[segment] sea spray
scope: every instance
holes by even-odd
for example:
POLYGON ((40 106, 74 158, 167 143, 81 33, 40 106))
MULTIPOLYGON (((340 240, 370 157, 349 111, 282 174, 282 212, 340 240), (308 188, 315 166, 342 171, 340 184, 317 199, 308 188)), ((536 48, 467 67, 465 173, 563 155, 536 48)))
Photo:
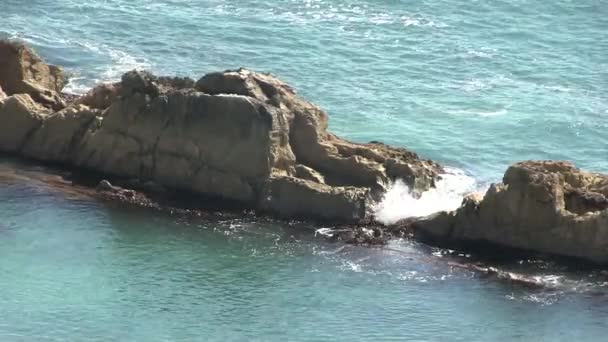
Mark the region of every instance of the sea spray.
POLYGON ((457 169, 447 169, 445 174, 441 174, 441 179, 436 182, 436 187, 429 190, 423 193, 418 197, 413 194, 410 189, 403 181, 398 179, 391 185, 381 201, 374 210, 374 215, 377 221, 387 225, 409 217, 420 217, 429 215, 436 212, 442 211, 453 210, 459 207, 464 196, 479 189, 474 178, 457 169))

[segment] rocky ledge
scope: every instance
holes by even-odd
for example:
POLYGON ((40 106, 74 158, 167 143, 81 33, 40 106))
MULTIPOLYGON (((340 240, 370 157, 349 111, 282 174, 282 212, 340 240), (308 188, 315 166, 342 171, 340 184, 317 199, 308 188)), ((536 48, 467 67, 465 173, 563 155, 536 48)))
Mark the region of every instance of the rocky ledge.
POLYGON ((328 132, 328 116, 320 108, 298 97, 293 89, 273 76, 243 69, 205 75, 197 81, 187 78, 159 77, 143 71, 127 72, 119 83, 99 85, 81 98, 60 93, 68 80, 59 67, 47 65, 29 48, 17 42, 0 42, 0 93, 0 151, 36 160, 57 163, 119 177, 135 178, 177 191, 189 192, 238 203, 245 207, 289 218, 299 217, 347 223, 370 220, 371 208, 392 180, 402 179, 414 190, 420 192, 432 187, 442 169, 438 164, 418 157, 415 153, 380 143, 358 144, 347 141, 328 132))
POLYGON ((463 243, 487 243, 565 256, 577 257, 599 263, 608 263, 608 175, 586 172, 580 170, 569 162, 543 161, 528 161, 515 164, 506 171, 502 183, 492 185, 485 195, 474 194, 465 198, 461 207, 453 212, 441 212, 409 224, 419 238, 449 246, 457 246, 463 243))

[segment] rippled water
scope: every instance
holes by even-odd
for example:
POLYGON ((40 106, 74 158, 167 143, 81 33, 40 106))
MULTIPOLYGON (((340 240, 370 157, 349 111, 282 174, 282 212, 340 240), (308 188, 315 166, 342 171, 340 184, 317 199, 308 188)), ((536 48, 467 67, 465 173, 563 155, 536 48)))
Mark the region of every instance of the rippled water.
MULTIPOLYGON (((46 60, 64 66, 72 75, 69 91, 81 93, 97 82, 114 80, 127 70, 144 67, 158 73, 198 77, 204 73, 243 66, 274 73, 329 112, 331 130, 355 141, 378 140, 410 148, 426 157, 459 169, 480 184, 498 180, 509 163, 528 158, 568 159, 589 170, 608 171, 608 58, 608 7, 602 0, 558 1, 510 0, 334 1, 110 0, 92 1, 70 0, 1 0, 0 5, 0 35, 29 41, 46 60)), ((558 289, 539 291, 522 289, 449 266, 439 251, 409 242, 396 242, 388 249, 367 249, 329 244, 314 238, 311 229, 259 222, 187 222, 146 212, 126 210, 85 198, 72 198, 28 179, 0 179, 0 339, 10 341, 43 340, 355 340, 604 340, 608 315, 601 271, 575 271, 541 261, 506 266, 558 284, 558 289)), ((389 221, 403 194, 396 191, 389 221)), ((428 194, 428 203, 453 201, 428 194)), ((459 177, 459 186, 470 184, 471 178, 459 177)))
POLYGON ((98 201, 79 195, 65 193, 31 176, 41 172, 30 167, 3 162, 0 166, 0 289, 0 341, 105 341, 109 340, 140 341, 212 340, 223 341, 415 340, 424 341, 598 340, 605 335, 608 316, 607 276, 598 271, 574 271, 558 264, 535 260, 523 260, 508 264, 504 268, 536 275, 548 288, 534 290, 480 276, 469 270, 451 266, 452 262, 468 259, 410 241, 395 241, 386 248, 365 248, 328 243, 315 235, 311 227, 239 220, 213 222, 172 217, 98 201))

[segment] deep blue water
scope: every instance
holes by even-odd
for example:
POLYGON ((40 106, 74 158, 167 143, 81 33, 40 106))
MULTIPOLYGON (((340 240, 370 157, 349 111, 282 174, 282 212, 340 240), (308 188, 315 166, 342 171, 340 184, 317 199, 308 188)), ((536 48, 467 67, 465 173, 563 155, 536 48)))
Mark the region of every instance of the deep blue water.
MULTIPOLYGON (((0 35, 27 41, 48 61, 63 66, 72 76, 68 90, 80 94, 99 81, 112 81, 131 68, 145 68, 161 74, 178 74, 197 78, 206 72, 243 67, 273 73, 294 86, 301 95, 329 111, 331 130, 354 141, 378 140, 409 148, 426 157, 460 169, 481 184, 499 179, 508 165, 522 159, 567 159, 586 169, 608 172, 608 6, 603 0, 419 1, 337 1, 103 0, 0 0, 0 35)), ((12 179, 0 183, 0 339, 10 341, 49 340, 116 340, 141 341, 203 340, 461 340, 465 341, 512 340, 603 340, 608 330, 606 299, 580 292, 580 282, 602 288, 603 283, 577 273, 563 273, 559 267, 525 268, 569 285, 567 291, 532 293, 450 268, 434 250, 409 242, 394 242, 394 251, 331 245, 283 225, 263 223, 190 223, 137 211, 124 211, 90 199, 71 199, 40 184, 12 179)))

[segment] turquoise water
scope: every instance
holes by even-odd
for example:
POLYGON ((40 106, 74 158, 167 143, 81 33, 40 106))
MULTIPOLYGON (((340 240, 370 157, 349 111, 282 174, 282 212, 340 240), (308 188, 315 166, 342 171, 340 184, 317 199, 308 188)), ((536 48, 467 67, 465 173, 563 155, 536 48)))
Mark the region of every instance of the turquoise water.
MULTIPOLYGON (((99 81, 117 80, 127 69, 146 68, 158 73, 198 77, 206 72, 241 67, 274 73, 329 112, 331 130, 355 141, 378 140, 410 148, 426 157, 460 169, 480 183, 499 180, 508 164, 524 159, 566 159, 592 170, 608 172, 608 38, 608 6, 600 0, 564 1, 454 1, 325 1, 115 0, 93 1, 69 0, 0 0, 0 35, 28 41, 47 61, 64 66, 73 75, 68 90, 80 94, 99 81)), ((327 244, 307 229, 257 222, 189 222, 138 211, 122 210, 91 199, 73 199, 34 181, 0 181, 0 314, 0 340, 51 340, 329 340, 603 340, 608 329, 606 299, 581 290, 582 283, 602 288, 594 273, 580 273, 544 263, 523 264, 523 270, 560 284, 560 290, 537 292, 514 287, 450 268, 436 250, 409 242, 394 242, 389 251, 327 244)))
POLYGON ((214 222, 165 216, 144 210, 129 209, 60 191, 29 175, 40 173, 30 167, 3 162, 0 166, 0 299, 0 341, 324 341, 544 341, 603 340, 607 331, 608 305, 607 276, 595 271, 573 271, 553 263, 533 259, 507 264, 505 268, 536 275, 550 288, 533 290, 491 279, 484 279, 469 271, 450 266, 448 262, 463 259, 446 255, 444 251, 408 241, 395 241, 387 248, 367 248, 328 243, 317 237, 311 227, 236 220, 214 222), (6 176, 16 169, 19 176, 6 176))

